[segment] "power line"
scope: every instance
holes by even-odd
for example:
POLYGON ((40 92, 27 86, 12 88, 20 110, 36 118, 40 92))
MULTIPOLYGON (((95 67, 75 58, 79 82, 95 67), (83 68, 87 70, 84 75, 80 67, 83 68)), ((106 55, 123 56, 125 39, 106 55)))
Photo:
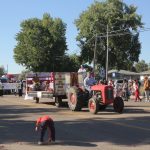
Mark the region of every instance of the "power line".
MULTIPOLYGON (((110 34, 107 36, 115 36, 128 35, 126 34, 132 35, 135 33, 131 32, 123 32, 121 33, 122 32, 114 34, 110 34)), ((147 28, 148 29, 139 30, 135 31, 136 34, 140 32, 143 32, 150 31, 150 27, 149 29, 147 28)), ((106 33, 102 35, 97 36, 100 38, 105 37, 107 37, 106 33)), ((116 32, 114 31, 110 31, 112 32, 108 32, 111 33, 116 32)))
MULTIPOLYGON (((123 29, 115 30, 108 32, 108 34, 108 36, 116 36, 127 35, 128 34, 133 35, 134 33, 132 32, 119 32, 122 31, 130 30, 130 28, 125 28, 123 29), (115 34, 109 34, 111 33, 117 33, 115 34)), ((142 28, 139 30, 135 31, 135 33, 136 33, 150 31, 150 28, 142 28)), ((100 33, 100 34, 96 36, 100 38, 107 37, 106 35, 107 33, 100 33)), ((88 41, 83 44, 83 45, 88 44, 91 40, 95 38, 95 34, 93 37, 88 40, 88 41)))

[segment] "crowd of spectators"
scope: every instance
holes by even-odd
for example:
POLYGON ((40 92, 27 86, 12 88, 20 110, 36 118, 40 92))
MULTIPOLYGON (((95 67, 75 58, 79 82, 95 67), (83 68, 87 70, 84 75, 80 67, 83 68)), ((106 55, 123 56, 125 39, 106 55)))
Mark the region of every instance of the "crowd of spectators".
POLYGON ((140 79, 133 80, 129 79, 131 80, 124 79, 123 78, 122 83, 118 83, 117 80, 113 81, 114 80, 109 80, 108 85, 110 85, 114 87, 114 94, 115 96, 119 96, 123 97, 124 101, 125 99, 127 102, 131 95, 133 97, 134 95, 134 100, 135 102, 142 101, 143 98, 145 101, 146 102, 150 102, 149 100, 150 88, 150 81, 148 77, 146 75, 143 81, 138 80, 140 79))

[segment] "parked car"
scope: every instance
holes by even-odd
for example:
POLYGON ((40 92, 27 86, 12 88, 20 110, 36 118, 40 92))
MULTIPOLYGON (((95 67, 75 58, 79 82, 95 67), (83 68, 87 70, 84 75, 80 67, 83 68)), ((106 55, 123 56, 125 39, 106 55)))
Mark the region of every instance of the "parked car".
POLYGON ((3 83, 7 83, 8 78, 7 80, 7 78, 0 77, 1 82, 3 83))
MULTIPOLYGON (((1 82, 3 83, 7 83, 8 81, 8 79, 3 77, 0 77, 1 82)), ((3 88, 3 94, 5 95, 6 94, 10 94, 11 92, 11 90, 5 90, 7 89, 4 90, 3 88)))

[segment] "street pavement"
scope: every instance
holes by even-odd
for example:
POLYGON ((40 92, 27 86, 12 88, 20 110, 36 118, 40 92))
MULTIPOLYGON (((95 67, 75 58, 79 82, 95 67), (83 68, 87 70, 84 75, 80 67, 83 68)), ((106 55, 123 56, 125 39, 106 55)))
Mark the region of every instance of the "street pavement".
POLYGON ((57 108, 54 105, 54 101, 47 99, 42 99, 38 105, 32 100, 24 100, 24 97, 19 97, 12 95, 4 95, 4 97, 0 97, 0 150, 45 150, 54 149, 69 150, 75 149, 78 150, 119 150, 150 150, 150 102, 145 103, 144 100, 141 102, 134 102, 132 99, 125 103, 125 108, 122 114, 115 113, 111 104, 105 111, 100 112, 96 115, 91 114, 86 107, 81 112, 73 112, 68 109, 66 102, 64 106, 65 107, 57 108), (35 122, 38 117, 44 115, 50 115, 54 119, 56 128, 56 143, 48 145, 38 145, 37 143, 39 139, 39 133, 34 131, 35 122))

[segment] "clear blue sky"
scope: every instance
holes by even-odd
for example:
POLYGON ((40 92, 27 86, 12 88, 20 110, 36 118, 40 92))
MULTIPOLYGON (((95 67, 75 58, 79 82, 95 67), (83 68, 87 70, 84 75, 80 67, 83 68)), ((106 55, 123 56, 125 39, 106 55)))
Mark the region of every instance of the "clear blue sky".
MULTIPOLYGON (((86 10, 94 1, 95 0, 0 0, 0 66, 4 66, 5 70, 6 69, 8 64, 8 73, 20 73, 23 69, 23 67, 16 64, 13 58, 13 50, 16 44, 15 36, 20 30, 20 23, 24 20, 35 17, 41 19, 44 13, 48 13, 54 18, 58 17, 62 19, 67 25, 67 33, 66 31, 67 42, 68 48, 70 52, 78 52, 80 51, 78 47, 77 48, 77 43, 75 39, 77 35, 77 32, 76 27, 74 24, 74 20, 77 19, 82 11, 86 10)), ((141 20, 145 23, 145 27, 146 27, 150 28, 150 0, 124 0, 125 3, 129 4, 133 4, 138 7, 137 13, 141 15, 142 15, 143 19, 141 20)), ((150 44, 148 36, 150 35, 150 31, 146 31, 148 32, 144 32, 140 33, 140 40, 142 44, 141 54, 140 56, 140 60, 142 59, 146 61, 148 64, 150 61, 150 54, 149 50, 150 44)))

